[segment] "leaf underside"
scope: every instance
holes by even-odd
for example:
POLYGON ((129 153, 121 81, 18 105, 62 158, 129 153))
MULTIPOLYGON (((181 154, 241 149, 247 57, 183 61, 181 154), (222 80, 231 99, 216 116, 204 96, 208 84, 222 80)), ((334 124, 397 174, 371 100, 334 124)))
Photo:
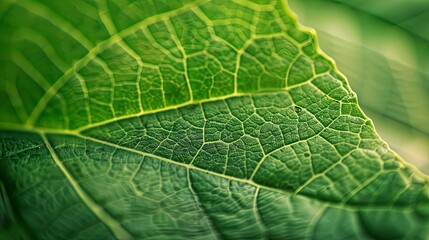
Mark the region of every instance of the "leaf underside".
POLYGON ((283 1, 131 1, 21 1, 1 3, 0 42, 1 63, 0 114, 0 175, 2 190, 0 237, 11 238, 20 234, 25 237, 43 239, 296 239, 394 238, 427 239, 429 226, 429 203, 427 178, 402 161, 378 136, 371 122, 360 110, 356 97, 333 63, 318 48, 314 33, 301 27, 283 1))

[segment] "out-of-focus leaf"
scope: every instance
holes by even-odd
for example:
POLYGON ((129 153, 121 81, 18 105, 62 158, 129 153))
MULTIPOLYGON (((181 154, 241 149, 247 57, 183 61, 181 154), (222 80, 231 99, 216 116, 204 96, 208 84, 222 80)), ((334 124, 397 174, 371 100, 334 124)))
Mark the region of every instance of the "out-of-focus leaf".
POLYGON ((360 104, 364 110, 375 123, 379 132, 394 150, 406 159, 412 162, 424 172, 429 173, 429 102, 429 37, 427 24, 429 20, 429 2, 416 0, 412 1, 397 0, 393 1, 344 1, 312 0, 306 1, 290 0, 291 6, 299 15, 301 20, 307 25, 315 27, 318 32, 321 46, 324 51, 335 59, 340 69, 348 76, 351 85, 358 95, 360 104))

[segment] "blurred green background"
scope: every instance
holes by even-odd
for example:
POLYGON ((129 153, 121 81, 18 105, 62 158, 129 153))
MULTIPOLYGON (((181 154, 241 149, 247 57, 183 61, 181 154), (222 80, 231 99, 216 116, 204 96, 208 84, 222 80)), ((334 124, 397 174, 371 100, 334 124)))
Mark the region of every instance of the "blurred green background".
POLYGON ((347 76, 352 88, 357 94, 359 102, 366 114, 373 120, 378 132, 401 157, 417 166, 423 172, 429 175, 429 0, 288 0, 290 7, 297 14, 300 23, 316 29, 321 49, 336 61, 340 71, 347 76))

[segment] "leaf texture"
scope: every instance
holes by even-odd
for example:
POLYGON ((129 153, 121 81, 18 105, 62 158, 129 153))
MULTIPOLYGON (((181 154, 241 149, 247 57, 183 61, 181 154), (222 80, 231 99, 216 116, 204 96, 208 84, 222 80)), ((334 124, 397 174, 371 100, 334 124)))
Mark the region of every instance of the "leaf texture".
MULTIPOLYGON (((1 93, 0 176, 20 230, 37 239, 318 239, 373 238, 424 239, 428 237, 429 217, 428 177, 400 159, 375 132, 372 122, 360 111, 356 96, 331 60, 319 50, 314 33, 298 25, 285 2, 279 1, 120 1, 20 1, 2 3, 1 34, 1 93)), ((18 230, 2 224, 2 236, 18 230)))

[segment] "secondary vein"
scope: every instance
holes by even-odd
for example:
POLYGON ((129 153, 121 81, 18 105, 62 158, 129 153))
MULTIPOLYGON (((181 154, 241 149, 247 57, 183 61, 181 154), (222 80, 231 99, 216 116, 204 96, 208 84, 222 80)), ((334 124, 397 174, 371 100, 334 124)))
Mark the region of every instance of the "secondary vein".
POLYGON ((51 145, 48 140, 45 134, 41 134, 41 136, 55 163, 59 168, 66 178, 72 187, 79 197, 85 204, 100 220, 102 222, 112 231, 116 238, 121 239, 132 239, 134 238, 128 231, 123 228, 119 222, 115 219, 107 212, 106 212, 104 208, 96 203, 85 191, 79 184, 69 171, 61 161, 51 145))

